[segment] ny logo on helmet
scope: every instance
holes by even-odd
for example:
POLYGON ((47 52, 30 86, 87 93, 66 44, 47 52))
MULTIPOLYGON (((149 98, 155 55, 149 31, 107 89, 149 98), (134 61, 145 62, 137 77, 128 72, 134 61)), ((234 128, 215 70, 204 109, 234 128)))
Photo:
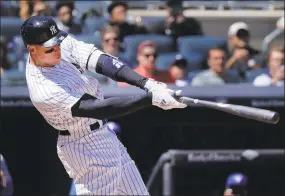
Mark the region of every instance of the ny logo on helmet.
POLYGON ((50 28, 50 30, 52 34, 53 35, 57 33, 57 31, 54 25, 53 24, 50 28))

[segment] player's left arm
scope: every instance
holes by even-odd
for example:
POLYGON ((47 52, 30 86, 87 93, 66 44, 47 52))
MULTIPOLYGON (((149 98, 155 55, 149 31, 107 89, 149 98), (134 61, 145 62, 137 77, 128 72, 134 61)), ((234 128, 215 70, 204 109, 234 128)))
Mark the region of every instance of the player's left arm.
POLYGON ((90 58, 87 63, 87 66, 88 70, 94 71, 98 73, 108 77, 118 82, 124 82, 134 86, 136 86, 147 91, 152 91, 161 88, 167 88, 167 85, 164 83, 152 80, 152 79, 144 77, 133 70, 125 63, 121 61, 117 58, 104 53, 98 56, 94 50, 94 54, 91 54, 90 58))
POLYGON ((159 88, 167 88, 167 85, 142 76, 133 71, 128 65, 122 62, 116 57, 107 54, 97 48, 92 44, 85 43, 81 41, 79 41, 69 35, 62 43, 61 46, 63 52, 63 56, 73 63, 79 65, 82 69, 101 74, 119 82, 124 82, 134 86, 136 86, 147 91, 152 91, 159 88))

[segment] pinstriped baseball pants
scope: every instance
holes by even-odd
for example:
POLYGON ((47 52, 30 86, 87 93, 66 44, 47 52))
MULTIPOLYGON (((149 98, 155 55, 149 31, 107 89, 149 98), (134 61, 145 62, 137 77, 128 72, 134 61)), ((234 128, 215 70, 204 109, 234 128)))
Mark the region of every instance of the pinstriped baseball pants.
POLYGON ((148 191, 134 162, 130 157, 126 149, 117 137, 115 133, 106 126, 103 127, 79 138, 75 138, 71 136, 58 136, 57 153, 67 172, 74 182, 77 195, 149 195, 148 191))

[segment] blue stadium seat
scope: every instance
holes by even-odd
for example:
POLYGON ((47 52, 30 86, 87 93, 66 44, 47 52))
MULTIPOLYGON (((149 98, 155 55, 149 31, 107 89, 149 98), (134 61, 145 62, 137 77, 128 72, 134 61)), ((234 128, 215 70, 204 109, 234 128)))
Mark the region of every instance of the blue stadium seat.
POLYGON ((191 82, 196 75, 201 72, 205 70, 194 70, 196 71, 192 71, 188 72, 188 77, 190 84, 191 82))
POLYGON ((77 35, 73 35, 73 37, 80 41, 82 41, 86 43, 90 43, 95 45, 96 47, 100 49, 101 47, 101 36, 99 35, 92 35, 81 34, 77 35))
POLYGON ((246 82, 249 83, 253 83, 254 80, 258 75, 263 74, 269 74, 269 69, 267 68, 262 68, 264 69, 254 70, 250 70, 246 72, 246 82))
POLYGON ((146 40, 151 40, 156 42, 157 46, 157 50, 158 54, 170 52, 172 52, 172 49, 173 43, 172 39, 167 36, 154 34, 146 34, 142 35, 134 35, 126 36, 124 39, 124 47, 125 49, 124 54, 123 56, 129 60, 134 62, 136 61, 137 49, 140 43, 146 40))
POLYGON ((13 37, 17 35, 20 35, 20 28, 23 22, 23 20, 18 17, 2 17, 0 18, 1 24, 1 35, 5 36, 8 42, 11 41, 12 41, 13 37))
POLYGON ((182 54, 188 62, 188 71, 191 71, 198 70, 202 69, 202 63, 204 60, 204 56, 202 54, 195 52, 187 52, 182 54))
POLYGON ((85 23, 83 27, 83 33, 86 34, 93 34, 97 31, 100 31, 103 26, 108 23, 108 20, 104 17, 92 17, 87 19, 86 19, 85 23))
MULTIPOLYGON (((178 53, 173 52, 171 53, 163 53, 158 56, 156 62, 156 68, 159 70, 167 70, 170 66, 173 61, 174 63, 175 57, 178 53)), ((188 71, 195 70, 200 68, 200 64, 203 59, 203 58, 200 54, 196 53, 189 53, 187 54, 182 54, 183 57, 187 60, 188 64, 188 71)))
POLYGON ((178 51, 183 54, 184 53, 192 52, 196 52, 201 54, 205 57, 207 54, 208 50, 212 47, 216 45, 219 45, 223 47, 226 47, 227 43, 226 39, 215 37, 194 36, 193 36, 181 36, 183 37, 179 37, 177 41, 178 47, 178 51))
POLYGON ((158 17, 147 16, 143 17, 143 23, 148 32, 153 33, 157 33, 160 31, 158 30, 164 29, 165 19, 165 17, 158 17))
POLYGON ((230 77, 232 80, 233 81, 238 83, 239 82, 244 82, 242 78, 241 79, 240 75, 236 69, 231 69, 233 70, 228 70, 227 72, 230 77))

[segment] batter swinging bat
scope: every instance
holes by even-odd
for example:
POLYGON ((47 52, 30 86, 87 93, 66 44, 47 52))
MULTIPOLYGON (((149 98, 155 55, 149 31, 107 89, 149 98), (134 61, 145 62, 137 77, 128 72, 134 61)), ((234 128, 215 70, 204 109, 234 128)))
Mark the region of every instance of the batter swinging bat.
POLYGON ((276 112, 268 110, 251 107, 238 105, 220 103, 216 103, 216 102, 202 100, 190 98, 188 97, 178 97, 179 102, 183 103, 189 106, 190 105, 194 105, 192 104, 203 106, 210 108, 233 114, 234 115, 240 116, 242 117, 251 119, 268 123, 275 124, 279 121, 279 114, 276 112))

